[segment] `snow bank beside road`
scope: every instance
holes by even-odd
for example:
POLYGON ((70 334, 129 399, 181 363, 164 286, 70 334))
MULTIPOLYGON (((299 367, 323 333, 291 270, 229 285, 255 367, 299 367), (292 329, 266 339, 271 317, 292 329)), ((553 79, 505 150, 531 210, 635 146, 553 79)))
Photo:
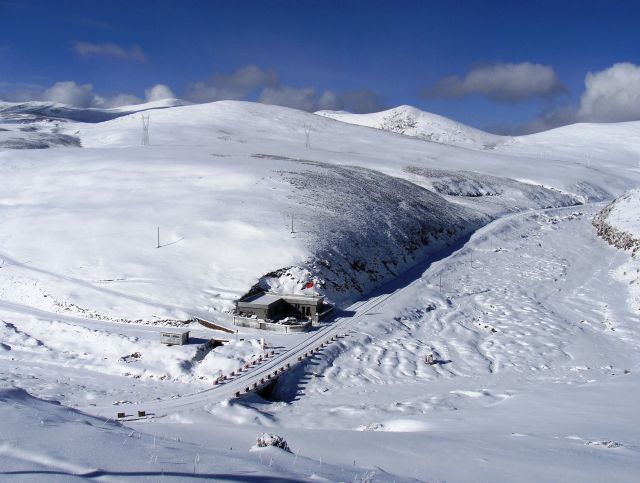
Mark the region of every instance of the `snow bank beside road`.
POLYGON ((628 285, 630 292, 630 304, 635 310, 640 312, 640 260, 638 256, 640 245, 640 188, 628 192, 611 203, 602 210, 594 217, 593 222, 599 236, 617 248, 630 251, 633 256, 616 270, 617 279, 628 285))
POLYGON ((593 222, 598 231, 598 234, 613 245, 621 249, 630 250, 635 254, 640 246, 640 189, 636 189, 628 192, 610 204, 597 214, 593 222))

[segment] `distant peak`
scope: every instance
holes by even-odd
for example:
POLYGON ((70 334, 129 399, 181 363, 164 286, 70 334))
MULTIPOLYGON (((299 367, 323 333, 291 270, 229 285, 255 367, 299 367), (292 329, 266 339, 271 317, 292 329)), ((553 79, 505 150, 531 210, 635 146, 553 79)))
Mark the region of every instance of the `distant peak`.
POLYGON ((379 112, 366 114, 354 114, 342 111, 318 111, 316 114, 331 118, 340 121, 374 128, 418 138, 432 142, 453 145, 461 145, 483 149, 494 146, 505 138, 488 133, 463 124, 443 116, 424 111, 409 105, 401 105, 390 109, 379 112))

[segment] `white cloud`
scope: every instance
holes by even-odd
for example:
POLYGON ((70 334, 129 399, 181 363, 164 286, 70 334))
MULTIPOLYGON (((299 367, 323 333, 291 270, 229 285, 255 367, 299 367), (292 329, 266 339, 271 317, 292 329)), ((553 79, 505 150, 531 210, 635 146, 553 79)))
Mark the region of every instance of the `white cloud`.
MULTIPOLYGON (((124 93, 115 95, 110 97, 105 97, 95 93, 91 84, 78 84, 73 81, 62 81, 56 83, 52 86, 38 93, 31 91, 29 98, 24 100, 44 100, 68 105, 80 108, 112 108, 143 103, 145 101, 134 95, 124 93)), ((165 85, 158 84, 144 91, 148 100, 156 100, 174 96, 169 87, 165 85)))
POLYGON ((215 74, 210 80, 195 82, 189 85, 184 97, 188 100, 201 103, 222 100, 241 100, 256 99, 260 102, 294 108, 311 112, 325 109, 334 110, 346 108, 350 109, 354 112, 370 112, 384 108, 383 104, 378 96, 372 92, 367 90, 351 91, 340 95, 330 90, 319 92, 313 87, 295 87, 282 84, 274 71, 263 69, 254 65, 247 65, 230 74, 215 74))
POLYGON ((87 57, 92 57, 99 56, 125 60, 130 60, 143 63, 148 62, 147 56, 139 46, 135 45, 128 49, 112 43, 93 43, 80 41, 76 41, 74 44, 74 49, 80 56, 87 57))
POLYGON ((105 98, 101 96, 97 95, 94 96, 93 102, 91 107, 106 108, 114 108, 119 107, 139 104, 145 102, 136 96, 128 94, 119 94, 114 96, 105 98))
MULTIPOLYGON (((366 89, 349 91, 339 94, 329 90, 319 91, 311 87, 295 87, 281 84, 276 73, 253 65, 248 65, 228 74, 216 74, 208 81, 195 82, 189 85, 183 98, 196 102, 209 102, 219 100, 256 100, 263 103, 284 106, 312 112, 319 110, 335 110, 346 109, 358 113, 380 111, 386 107, 378 95, 366 89)), ((164 84, 157 84, 146 89, 144 100, 130 94, 124 93, 108 97, 95 93, 91 84, 79 84, 73 81, 58 82, 49 88, 29 86, 2 94, 9 100, 48 100, 82 108, 92 107, 111 108, 177 97, 170 87, 164 84)))
POLYGON ((597 72, 589 72, 585 79, 585 90, 581 97, 580 106, 576 115, 576 120, 595 122, 614 122, 636 120, 640 120, 640 66, 629 63, 617 63, 607 69, 597 72))
POLYGON ((330 91, 325 91, 318 100, 316 108, 314 111, 321 110, 339 110, 343 108, 343 105, 339 97, 334 92, 330 91))
POLYGON ((450 76, 442 79, 434 86, 425 90, 423 95, 431 97, 459 98, 474 94, 483 95, 497 101, 504 102, 516 102, 537 97, 551 97, 561 93, 566 90, 551 66, 524 62, 520 63, 496 63, 471 69, 464 77, 450 76))
POLYGON ((150 102, 165 99, 176 98, 173 92, 167 85, 161 84, 157 84, 150 88, 145 90, 145 95, 147 102, 150 102))
POLYGON ((94 103, 94 99, 93 88, 91 84, 85 84, 79 85, 72 81, 64 81, 55 83, 52 87, 46 89, 43 93, 43 99, 53 102, 60 103, 82 108, 91 107, 94 103))
POLYGON ((618 122, 640 120, 640 66, 629 63, 617 63, 602 71, 588 72, 585 78, 585 88, 581 96, 579 105, 564 105, 551 109, 524 126, 519 130, 525 133, 538 132, 577 122, 618 122))
POLYGON ((244 99, 251 94, 259 90, 266 88, 276 87, 279 83, 277 75, 272 71, 268 70, 264 70, 254 65, 249 65, 235 71, 231 74, 216 74, 208 81, 201 81, 193 83, 189 85, 185 94, 185 98, 194 102, 210 102, 220 100, 237 100, 244 99))
POLYGON ((281 86, 277 88, 267 88, 263 90, 259 98, 259 102, 269 104, 284 106, 311 112, 321 109, 326 109, 335 108, 340 105, 336 95, 330 91, 324 92, 320 97, 314 88, 296 88, 288 86, 281 86), (322 101, 322 108, 320 106, 322 101))
POLYGON ((354 113, 363 113, 378 112, 388 108, 379 95, 367 89, 361 89, 344 93, 340 97, 342 108, 354 113))
POLYGON ((320 110, 338 110, 347 109, 352 112, 359 113, 377 112, 385 108, 380 98, 373 92, 366 90, 350 91, 339 95, 331 91, 326 91, 319 95, 314 88, 296 88, 288 86, 280 86, 276 88, 265 88, 259 98, 259 102, 278 105, 313 112, 320 110))

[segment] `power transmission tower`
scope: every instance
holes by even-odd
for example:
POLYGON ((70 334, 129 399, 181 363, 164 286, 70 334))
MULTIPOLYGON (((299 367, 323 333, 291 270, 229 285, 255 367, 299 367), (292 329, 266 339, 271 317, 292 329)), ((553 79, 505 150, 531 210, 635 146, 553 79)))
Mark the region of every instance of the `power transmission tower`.
POLYGON ((310 141, 311 125, 307 124, 304 124, 305 140, 305 145, 307 149, 310 149, 310 141))
POLYGON ((141 115, 142 119, 143 130, 142 137, 142 145, 149 145, 149 128, 150 114, 143 114, 141 115))

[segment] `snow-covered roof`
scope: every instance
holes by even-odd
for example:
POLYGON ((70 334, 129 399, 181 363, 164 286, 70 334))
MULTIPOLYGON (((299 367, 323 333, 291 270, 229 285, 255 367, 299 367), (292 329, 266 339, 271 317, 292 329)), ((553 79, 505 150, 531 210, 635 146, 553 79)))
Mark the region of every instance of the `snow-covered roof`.
POLYGON ((239 303, 250 303, 253 305, 263 305, 267 306, 272 304, 283 298, 282 296, 277 294, 265 293, 261 293, 256 295, 255 295, 239 301, 239 303))

